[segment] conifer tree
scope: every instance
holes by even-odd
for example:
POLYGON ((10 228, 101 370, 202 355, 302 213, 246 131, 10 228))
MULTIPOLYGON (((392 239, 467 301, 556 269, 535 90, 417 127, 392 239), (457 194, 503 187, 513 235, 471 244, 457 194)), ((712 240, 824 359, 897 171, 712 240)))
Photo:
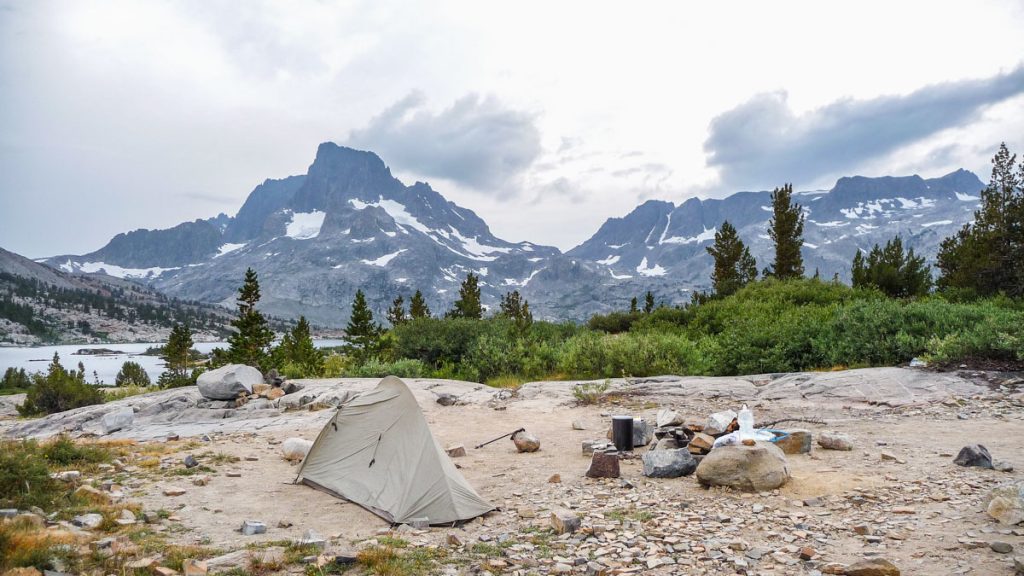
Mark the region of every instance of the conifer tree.
POLYGON ((649 314, 654 311, 655 305, 655 299, 653 294, 651 291, 647 291, 645 295, 644 312, 645 314, 649 314))
POLYGON ((378 348, 381 329, 379 325, 374 322, 372 312, 367 304, 364 294, 361 289, 356 292, 352 305, 351 316, 345 330, 347 343, 345 347, 346 351, 360 361, 364 360, 374 354, 378 348))
POLYGON ((446 316, 453 318, 481 319, 483 314, 479 284, 479 277, 470 271, 461 285, 459 292, 459 299, 454 303, 454 307, 446 316))
POLYGON ((631 299, 629 312, 632 314, 635 314, 639 312, 638 307, 638 301, 636 297, 635 296, 631 299))
POLYGON ((757 273, 755 259, 739 237, 735 228, 730 222, 724 221, 720 229, 715 235, 715 240, 712 246, 706 248, 707 252, 714 258, 714 269, 712 275, 713 291, 720 296, 726 296, 734 293, 750 282, 756 279, 757 273))
POLYGON ((189 355, 193 344, 193 340, 190 328, 187 324, 175 324, 172 329, 167 342, 164 347, 162 357, 165 362, 170 378, 187 378, 189 374, 189 355))
POLYGON ((278 353, 279 364, 283 365, 290 364, 298 370, 305 377, 317 377, 322 375, 324 371, 325 354, 314 345, 311 335, 309 323, 304 316, 300 316, 298 321, 291 331, 285 334, 279 347, 274 351, 278 353))
POLYGON ((994 295, 1001 292, 1013 297, 1024 297, 1024 163, 1017 165, 1015 154, 1011 155, 1004 142, 992 160, 993 166, 989 184, 981 193, 981 207, 975 213, 974 223, 966 225, 953 236, 942 241, 936 263, 941 273, 938 283, 940 288, 952 288, 969 289, 982 296, 994 295))
POLYGON ((420 290, 417 290, 414 294, 410 301, 410 316, 412 319, 429 318, 431 314, 430 310, 420 290))
POLYGON ((392 305, 388 308, 386 316, 390 324, 394 327, 399 325, 409 320, 404 307, 404 298, 400 295, 392 301, 392 305))
POLYGON ((765 276, 771 276, 781 280, 803 277, 804 271, 801 249, 803 242, 802 236, 804 223, 804 215, 800 205, 792 202, 792 184, 787 184, 780 188, 776 188, 771 195, 773 217, 769 223, 768 233, 775 246, 775 254, 773 263, 770 269, 765 269, 765 276))
POLYGON ((883 249, 876 243, 865 259, 860 249, 855 255, 852 264, 852 284, 854 288, 873 286, 892 297, 907 297, 926 295, 931 286, 931 273, 923 258, 915 255, 912 248, 904 252, 900 237, 896 236, 893 240, 888 241, 883 249))
POLYGON ((532 324, 533 320, 528 301, 522 298, 517 289, 502 296, 499 306, 498 316, 507 318, 513 321, 520 330, 524 330, 532 324))
POLYGON ((274 338, 274 334, 265 317, 255 308, 261 296, 257 273, 249 267, 246 272, 243 285, 239 290, 239 295, 236 300, 237 308, 237 317, 230 323, 235 330, 228 338, 229 347, 225 355, 229 362, 245 364, 264 370, 268 361, 268 353, 274 338))

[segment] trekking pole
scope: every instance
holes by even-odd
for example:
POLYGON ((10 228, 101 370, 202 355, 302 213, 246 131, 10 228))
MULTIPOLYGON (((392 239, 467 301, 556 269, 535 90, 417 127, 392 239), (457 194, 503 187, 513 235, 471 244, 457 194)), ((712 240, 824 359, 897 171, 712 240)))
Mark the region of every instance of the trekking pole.
POLYGON ((520 428, 514 431, 500 436, 491 440, 475 446, 475 449, 479 449, 486 445, 490 444, 499 440, 513 435, 519 432, 525 431, 525 428, 520 428))

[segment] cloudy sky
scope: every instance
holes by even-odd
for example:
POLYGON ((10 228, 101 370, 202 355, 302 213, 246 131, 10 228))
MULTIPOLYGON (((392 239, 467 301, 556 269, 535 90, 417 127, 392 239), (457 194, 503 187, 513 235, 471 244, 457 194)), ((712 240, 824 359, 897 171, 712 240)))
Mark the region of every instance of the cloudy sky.
POLYGON ((423 179, 449 198, 483 216, 498 236, 571 248, 591 235, 606 218, 623 215, 645 199, 681 200, 794 183, 798 189, 829 188, 839 175, 920 174, 930 178, 964 166, 988 180, 989 161, 1000 141, 1024 153, 1024 5, 1018 0, 930 1, 652 2, 366 2, 90 1, 0 0, 0 246, 32 257, 97 250, 115 233, 235 212, 253 187, 265 179, 304 173, 319 143, 327 140, 376 151, 406 183, 423 179))

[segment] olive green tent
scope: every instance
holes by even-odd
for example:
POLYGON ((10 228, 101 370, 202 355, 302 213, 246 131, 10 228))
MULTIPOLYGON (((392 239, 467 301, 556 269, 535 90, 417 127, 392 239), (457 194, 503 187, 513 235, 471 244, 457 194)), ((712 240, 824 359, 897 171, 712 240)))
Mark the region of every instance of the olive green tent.
POLYGON ((343 402, 320 433, 303 462, 296 480, 361 505, 392 523, 405 523, 421 519, 430 524, 447 524, 471 519, 495 509, 472 489, 434 438, 414 396, 405 383, 396 377, 390 376, 383 379, 375 388, 343 402))

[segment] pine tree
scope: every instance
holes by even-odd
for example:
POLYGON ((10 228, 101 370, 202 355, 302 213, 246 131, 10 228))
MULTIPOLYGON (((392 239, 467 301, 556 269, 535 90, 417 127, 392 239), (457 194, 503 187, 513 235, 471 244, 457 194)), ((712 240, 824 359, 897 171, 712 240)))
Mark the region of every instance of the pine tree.
POLYGON ((459 299, 454 303, 454 307, 446 316, 453 318, 481 319, 483 314, 479 284, 479 277, 470 272, 461 285, 459 292, 459 299))
POLYGON ((304 316, 300 316, 299 320, 290 332, 286 334, 282 341, 282 346, 287 339, 288 345, 285 351, 284 361, 297 367, 304 377, 320 377, 324 371, 325 356, 322 350, 318 349, 314 344, 311 336, 309 323, 304 316))
POLYGON ((912 248, 904 252, 900 237, 896 236, 893 240, 887 242, 883 249, 876 243, 865 259, 860 250, 855 254, 852 264, 852 283, 854 287, 875 287, 892 297, 907 297, 926 295, 931 286, 931 273, 923 258, 915 255, 912 248))
POLYGON ((526 329, 532 324, 533 320, 532 314, 529 309, 529 305, 528 301, 522 298, 517 289, 502 296, 499 306, 498 316, 512 320, 521 331, 526 329))
POLYGON ((417 290, 410 301, 410 315, 411 319, 429 318, 431 314, 430 310, 420 290, 417 290))
POLYGON ((651 291, 647 291, 645 295, 644 312, 645 314, 649 314, 654 311, 655 305, 655 301, 653 293, 651 291))
POLYGON ((235 330, 228 338, 229 347, 225 355, 229 362, 244 364, 262 369, 268 364, 268 355, 274 336, 265 317, 255 308, 260 298, 260 289, 256 272, 250 268, 246 272, 243 285, 239 290, 239 295, 236 300, 237 308, 237 317, 230 323, 235 330))
POLYGON ((124 386, 136 386, 147 387, 151 385, 151 380, 141 365, 133 361, 125 361, 115 378, 115 385, 119 387, 124 386))
POLYGON ((351 316, 345 330, 347 343, 345 347, 346 351, 361 362, 374 354, 378 348, 381 331, 380 326, 373 321, 373 315, 367 304, 363 290, 357 290, 352 306, 351 316))
POLYGON ((714 269, 712 275, 713 291, 720 296, 726 296, 734 293, 750 282, 756 279, 757 273, 755 259, 739 237, 735 228, 730 222, 724 221, 720 230, 716 232, 714 244, 705 250, 714 258, 714 269))
POLYGON ((409 319, 405 312, 404 303, 404 298, 400 295, 393 300, 391 307, 388 308, 386 316, 392 327, 397 326, 405 322, 409 319))
POLYGON ((172 328, 168 341, 164 347, 162 357, 165 362, 171 377, 178 378, 188 377, 189 371, 189 354, 194 343, 190 328, 187 324, 175 324, 172 328))
POLYGON ((771 268, 765 270, 765 276, 771 276, 781 280, 803 277, 804 271, 801 249, 803 242, 802 235, 805 218, 800 205, 792 203, 792 184, 787 184, 780 188, 776 188, 771 195, 773 216, 769 223, 769 235, 775 246, 775 257, 771 268))
POLYGON ((638 307, 638 301, 636 297, 634 296, 631 300, 630 304, 630 308, 629 310, 630 314, 635 314, 639 312, 638 307))
POLYGON ((1019 166, 1003 142, 992 161, 993 166, 989 185, 981 192, 981 208, 975 212, 975 223, 966 225, 953 236, 943 240, 938 254, 937 265, 941 272, 938 284, 942 289, 952 288, 969 289, 982 296, 994 295, 1001 292, 1013 297, 1024 296, 1024 162, 1019 166))

